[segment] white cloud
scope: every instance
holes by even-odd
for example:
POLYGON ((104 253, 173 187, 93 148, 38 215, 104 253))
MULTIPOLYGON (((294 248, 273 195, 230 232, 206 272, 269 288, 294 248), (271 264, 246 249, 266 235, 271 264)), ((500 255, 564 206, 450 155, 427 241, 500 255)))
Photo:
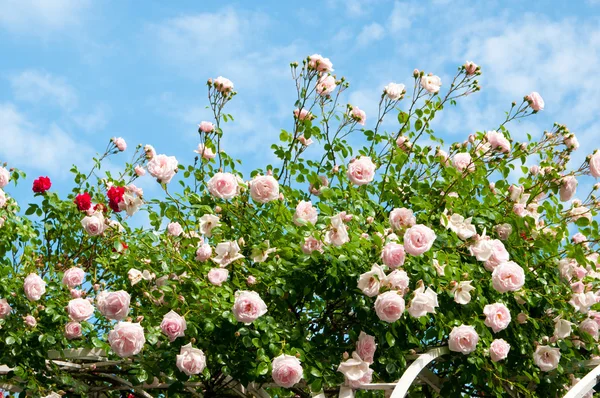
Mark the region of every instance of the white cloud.
POLYGON ((63 78, 57 77, 45 72, 34 70, 26 70, 10 78, 11 84, 16 100, 36 103, 42 101, 47 105, 57 104, 64 109, 71 109, 76 107, 78 101, 77 96, 75 91, 63 78))
POLYGON ((0 27, 3 27, 10 31, 30 35, 38 35, 43 34, 48 31, 57 31, 80 23, 83 11, 89 6, 90 0, 0 0, 0 27))
POLYGON ((72 118, 76 125, 82 129, 87 132, 99 131, 104 129, 108 123, 108 119, 110 112, 109 107, 102 105, 97 107, 92 111, 88 113, 78 113, 72 116, 72 118))
POLYGON ((2 128, 2 145, 0 145, 0 156, 3 161, 7 161, 10 166, 30 170, 40 171, 50 175, 63 177, 68 175, 72 164, 76 164, 80 167, 84 167, 89 164, 94 152, 87 144, 74 140, 69 134, 53 123, 48 126, 37 126, 26 119, 16 108, 12 103, 0 104, 0 124, 2 128))
POLYGON ((393 9, 388 20, 388 29, 393 33, 398 33, 411 27, 413 21, 418 14, 420 10, 415 5, 403 2, 395 1, 393 9))
POLYGON ((380 24, 376 23, 372 23, 363 27, 363 28, 357 37, 357 42, 359 46, 365 46, 370 44, 383 38, 385 34, 385 30, 380 24))

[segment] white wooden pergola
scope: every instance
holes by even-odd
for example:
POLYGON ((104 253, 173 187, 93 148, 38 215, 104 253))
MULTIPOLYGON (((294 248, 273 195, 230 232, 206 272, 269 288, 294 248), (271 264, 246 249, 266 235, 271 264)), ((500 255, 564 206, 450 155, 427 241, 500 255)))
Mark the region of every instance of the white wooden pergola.
MULTIPOLYGON (((136 385, 111 373, 110 367, 125 363, 123 360, 116 361, 108 360, 106 353, 103 349, 71 349, 63 351, 49 351, 49 358, 46 362, 48 366, 53 365, 66 370, 77 371, 94 371, 107 380, 114 382, 112 386, 91 387, 89 391, 91 397, 103 398, 106 391, 131 390, 146 398, 152 398, 148 391, 154 390, 167 389, 171 384, 158 381, 136 385)), ((427 365, 437 358, 450 353, 448 346, 433 348, 424 353, 410 357, 413 361, 398 381, 393 383, 373 383, 360 385, 359 390, 381 390, 386 391, 386 397, 395 398, 405 398, 411 386, 418 383, 427 385, 439 394, 443 382, 438 375, 427 369, 427 365)), ((569 390, 563 398, 582 398, 594 388, 600 378, 600 359, 588 361, 582 365, 592 370, 569 390)), ((229 378, 228 382, 232 391, 241 397, 253 396, 259 398, 271 398, 265 388, 277 386, 273 384, 263 384, 259 386, 253 383, 246 386, 229 378)), ((202 397, 201 391, 203 386, 202 382, 186 382, 185 387, 191 396, 202 397)), ((354 398, 355 390, 346 386, 340 386, 338 398, 354 398)), ((11 392, 22 392, 21 388, 15 385, 0 382, 0 389, 11 392)), ((5 375, 13 369, 5 365, 0 365, 0 375, 5 375)), ((313 398, 327 398, 324 392, 314 393, 313 398)), ((507 395, 515 397, 519 396, 507 387, 507 395)))

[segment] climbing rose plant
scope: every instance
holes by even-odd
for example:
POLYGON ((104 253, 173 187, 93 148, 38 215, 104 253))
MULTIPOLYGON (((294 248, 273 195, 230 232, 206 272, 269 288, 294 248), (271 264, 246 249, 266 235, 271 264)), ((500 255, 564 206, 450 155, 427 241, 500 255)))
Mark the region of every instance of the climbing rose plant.
MULTIPOLYGON (((222 140, 232 119, 225 107, 236 95, 232 81, 222 77, 208 80, 208 99, 215 119, 199 123, 197 155, 189 165, 160 151, 160 142, 135 148, 121 175, 103 171, 103 161, 128 150, 124 138, 113 138, 88 173, 73 167, 74 185, 70 194, 54 192, 49 175, 34 180, 29 205, 19 205, 10 195, 10 184, 26 177, 19 170, 0 168, 0 363, 12 368, 1 380, 37 396, 68 393, 85 395, 100 389, 129 390, 132 396, 227 396, 236 383, 263 388, 276 397, 308 396, 321 391, 336 397, 340 384, 359 389, 362 383, 398 381, 413 355, 445 345, 451 353, 430 366, 443 383, 440 396, 478 395, 503 397, 507 389, 522 396, 558 397, 586 372, 583 364, 598 354, 600 282, 598 271, 598 202, 592 192, 582 193, 577 182, 600 177, 600 152, 590 153, 583 164, 568 169, 570 155, 580 147, 574 134, 558 123, 548 131, 532 131, 522 143, 511 139, 509 124, 544 110, 544 99, 535 92, 512 104, 500 125, 491 124, 465 137, 465 141, 448 145, 431 129, 433 119, 462 97, 478 92, 480 68, 470 61, 460 67, 451 83, 416 69, 410 86, 390 82, 382 91, 377 114, 368 115, 355 104, 340 104, 349 82, 334 75, 331 60, 316 54, 290 66, 298 99, 290 108, 291 130, 283 130, 272 148, 279 161, 242 174, 240 161, 227 156, 222 140), (49 360, 49 351, 96 347, 105 351, 113 366, 64 367, 49 360), (152 178, 165 193, 149 198, 134 184, 138 178, 152 178)), ((410 396, 432 396, 425 386, 414 386, 410 396)), ((361 392, 362 396, 383 396, 383 392, 361 392)))

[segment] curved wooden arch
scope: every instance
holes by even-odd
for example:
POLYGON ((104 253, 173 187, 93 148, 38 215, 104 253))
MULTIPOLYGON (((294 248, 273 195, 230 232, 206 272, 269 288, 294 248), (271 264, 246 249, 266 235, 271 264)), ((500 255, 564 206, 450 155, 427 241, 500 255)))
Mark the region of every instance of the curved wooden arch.
POLYGON ((600 364, 594 368, 568 391, 564 398, 583 398, 586 394, 590 392, 597 383, 600 376, 600 364))
POLYGON ((403 374, 401 378, 398 382, 392 393, 391 398, 404 398, 412 385, 421 372, 429 363, 437 358, 450 352, 448 347, 436 347, 418 356, 412 364, 407 369, 403 374))

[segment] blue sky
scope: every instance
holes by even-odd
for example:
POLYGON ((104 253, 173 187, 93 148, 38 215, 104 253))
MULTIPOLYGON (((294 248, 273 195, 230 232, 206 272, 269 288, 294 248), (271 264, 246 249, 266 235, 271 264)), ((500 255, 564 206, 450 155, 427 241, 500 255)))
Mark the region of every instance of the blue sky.
MULTIPOLYGON (((414 67, 440 75, 447 84, 457 66, 470 59, 483 67, 482 92, 461 101, 458 107, 446 110, 435 122, 435 128, 452 141, 463 141, 469 133, 496 128, 511 102, 535 90, 546 99, 546 111, 510 128, 514 136, 522 138, 527 131, 537 137, 555 121, 568 125, 583 144, 574 159, 581 161, 593 148, 600 147, 600 73, 600 1, 428 1, 354 0, 225 2, 221 1, 132 2, 73 0, 0 0, 0 161, 28 172, 27 190, 37 175, 49 175, 59 189, 68 185, 70 164, 87 165, 95 152, 103 150, 110 137, 123 136, 132 148, 137 143, 154 145, 159 153, 177 156, 181 163, 192 163, 197 142, 196 124, 208 119, 205 79, 222 75, 232 80, 238 93, 229 109, 236 121, 225 126, 224 150, 258 168, 274 161, 267 143, 276 142, 280 129, 291 129, 294 92, 288 64, 316 52, 332 59, 337 76, 345 75, 351 84, 344 100, 367 110, 367 128, 375 116, 378 98, 384 85, 391 81, 410 85, 414 67)), ((130 157, 121 155, 112 161, 114 168, 130 157)), ((158 190, 147 176, 144 189, 158 190)))

